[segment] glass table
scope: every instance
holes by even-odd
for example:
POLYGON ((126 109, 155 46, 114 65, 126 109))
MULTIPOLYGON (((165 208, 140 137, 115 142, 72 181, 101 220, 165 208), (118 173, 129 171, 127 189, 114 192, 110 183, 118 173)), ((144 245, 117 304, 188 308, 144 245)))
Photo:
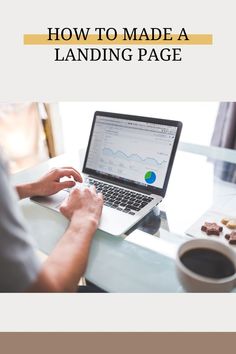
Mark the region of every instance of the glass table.
MULTIPOLYGON (((190 237, 185 232, 196 223, 207 210, 212 213, 203 217, 210 217, 226 215, 236 218, 236 185, 234 181, 234 168, 236 171, 236 152, 231 150, 180 143, 176 156, 166 196, 160 205, 156 208, 140 223, 134 227, 122 237, 116 237, 97 231, 92 244, 88 265, 85 276, 89 280, 105 290, 111 292, 183 292, 175 273, 175 254, 179 245, 190 237)), ((27 220, 32 234, 39 248, 49 254, 67 227, 67 221, 59 214, 35 204, 28 200, 19 202, 27 220)), ((83 152, 72 155, 63 155, 47 161, 35 167, 19 173, 13 176, 13 184, 23 183, 35 179, 51 168, 70 164, 79 169, 83 160, 83 152)), ((227 242, 222 234, 220 241, 227 242)), ((193 229, 199 231, 200 224, 193 229)), ((199 237, 193 233, 191 236, 199 237)))

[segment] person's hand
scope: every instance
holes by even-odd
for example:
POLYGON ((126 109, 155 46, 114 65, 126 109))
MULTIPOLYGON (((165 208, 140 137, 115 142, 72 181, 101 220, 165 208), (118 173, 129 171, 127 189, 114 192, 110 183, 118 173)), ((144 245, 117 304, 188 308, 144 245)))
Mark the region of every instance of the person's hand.
POLYGON ((70 220, 74 219, 79 219, 81 224, 81 221, 86 224, 87 221, 91 221, 97 228, 101 216, 103 204, 103 197, 101 193, 96 193, 96 189, 93 185, 92 187, 83 189, 84 190, 75 189, 71 192, 68 198, 64 200, 60 207, 60 211, 66 218, 70 220))
POLYGON ((61 238, 43 266, 37 278, 31 286, 26 290, 33 292, 69 292, 76 291, 79 280, 85 273, 90 248, 93 236, 97 228, 100 217, 102 212, 103 198, 101 193, 96 193, 95 187, 82 189, 74 189, 66 200, 61 204, 60 212, 71 221, 65 233, 61 238))
POLYGON ((61 168, 56 168, 52 170, 35 182, 21 185, 19 185, 16 187, 18 194, 21 199, 34 196, 49 196, 54 194, 65 188, 70 188, 75 186, 76 182, 82 182, 82 178, 79 172, 75 169, 71 167, 63 167, 61 168), (67 177, 71 178, 75 179, 73 180, 60 181, 62 177, 67 177))
POLYGON ((61 168, 56 168, 52 170, 42 177, 37 181, 32 184, 33 186, 32 191, 33 195, 38 196, 49 196, 54 194, 66 188, 71 188, 75 186, 76 182, 82 182, 82 178, 79 172, 75 169, 71 167, 63 167, 61 168), (71 178, 71 177, 75 180, 71 180, 61 181, 62 180, 60 179, 64 177, 68 177, 71 178))

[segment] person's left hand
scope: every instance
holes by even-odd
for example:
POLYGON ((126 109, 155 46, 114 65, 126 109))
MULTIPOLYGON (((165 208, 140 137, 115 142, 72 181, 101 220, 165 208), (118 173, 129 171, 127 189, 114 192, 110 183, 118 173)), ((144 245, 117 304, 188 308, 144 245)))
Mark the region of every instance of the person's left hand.
POLYGON ((82 182, 82 178, 80 174, 77 170, 72 167, 62 167, 60 168, 56 168, 52 170, 35 182, 29 184, 17 186, 17 189, 20 199, 28 197, 37 196, 49 196, 54 194, 65 188, 71 188, 75 186, 76 182, 82 182), (64 177, 73 178, 73 180, 60 181, 64 177))

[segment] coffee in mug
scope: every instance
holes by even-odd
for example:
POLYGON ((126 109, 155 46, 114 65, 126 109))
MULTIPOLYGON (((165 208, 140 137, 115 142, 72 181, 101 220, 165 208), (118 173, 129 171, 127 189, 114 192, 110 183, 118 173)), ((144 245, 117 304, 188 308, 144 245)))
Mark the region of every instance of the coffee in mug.
POLYGON ((177 253, 176 262, 177 275, 185 290, 192 292, 222 292, 231 291, 236 284, 236 256, 234 251, 229 247, 218 241, 202 239, 195 239, 186 242, 181 245, 177 253))

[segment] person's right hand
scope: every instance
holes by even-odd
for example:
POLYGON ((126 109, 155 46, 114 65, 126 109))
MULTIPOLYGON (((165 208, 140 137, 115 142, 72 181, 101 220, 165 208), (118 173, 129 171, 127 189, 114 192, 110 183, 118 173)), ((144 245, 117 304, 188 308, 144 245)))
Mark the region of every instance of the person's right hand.
POLYGON ((103 197, 101 193, 96 193, 96 189, 93 185, 92 187, 83 189, 84 190, 75 189, 71 192, 68 198, 62 203, 60 207, 60 211, 66 218, 70 220, 79 218, 85 225, 87 221, 92 222, 96 228, 97 227, 101 216, 103 204, 103 197))

